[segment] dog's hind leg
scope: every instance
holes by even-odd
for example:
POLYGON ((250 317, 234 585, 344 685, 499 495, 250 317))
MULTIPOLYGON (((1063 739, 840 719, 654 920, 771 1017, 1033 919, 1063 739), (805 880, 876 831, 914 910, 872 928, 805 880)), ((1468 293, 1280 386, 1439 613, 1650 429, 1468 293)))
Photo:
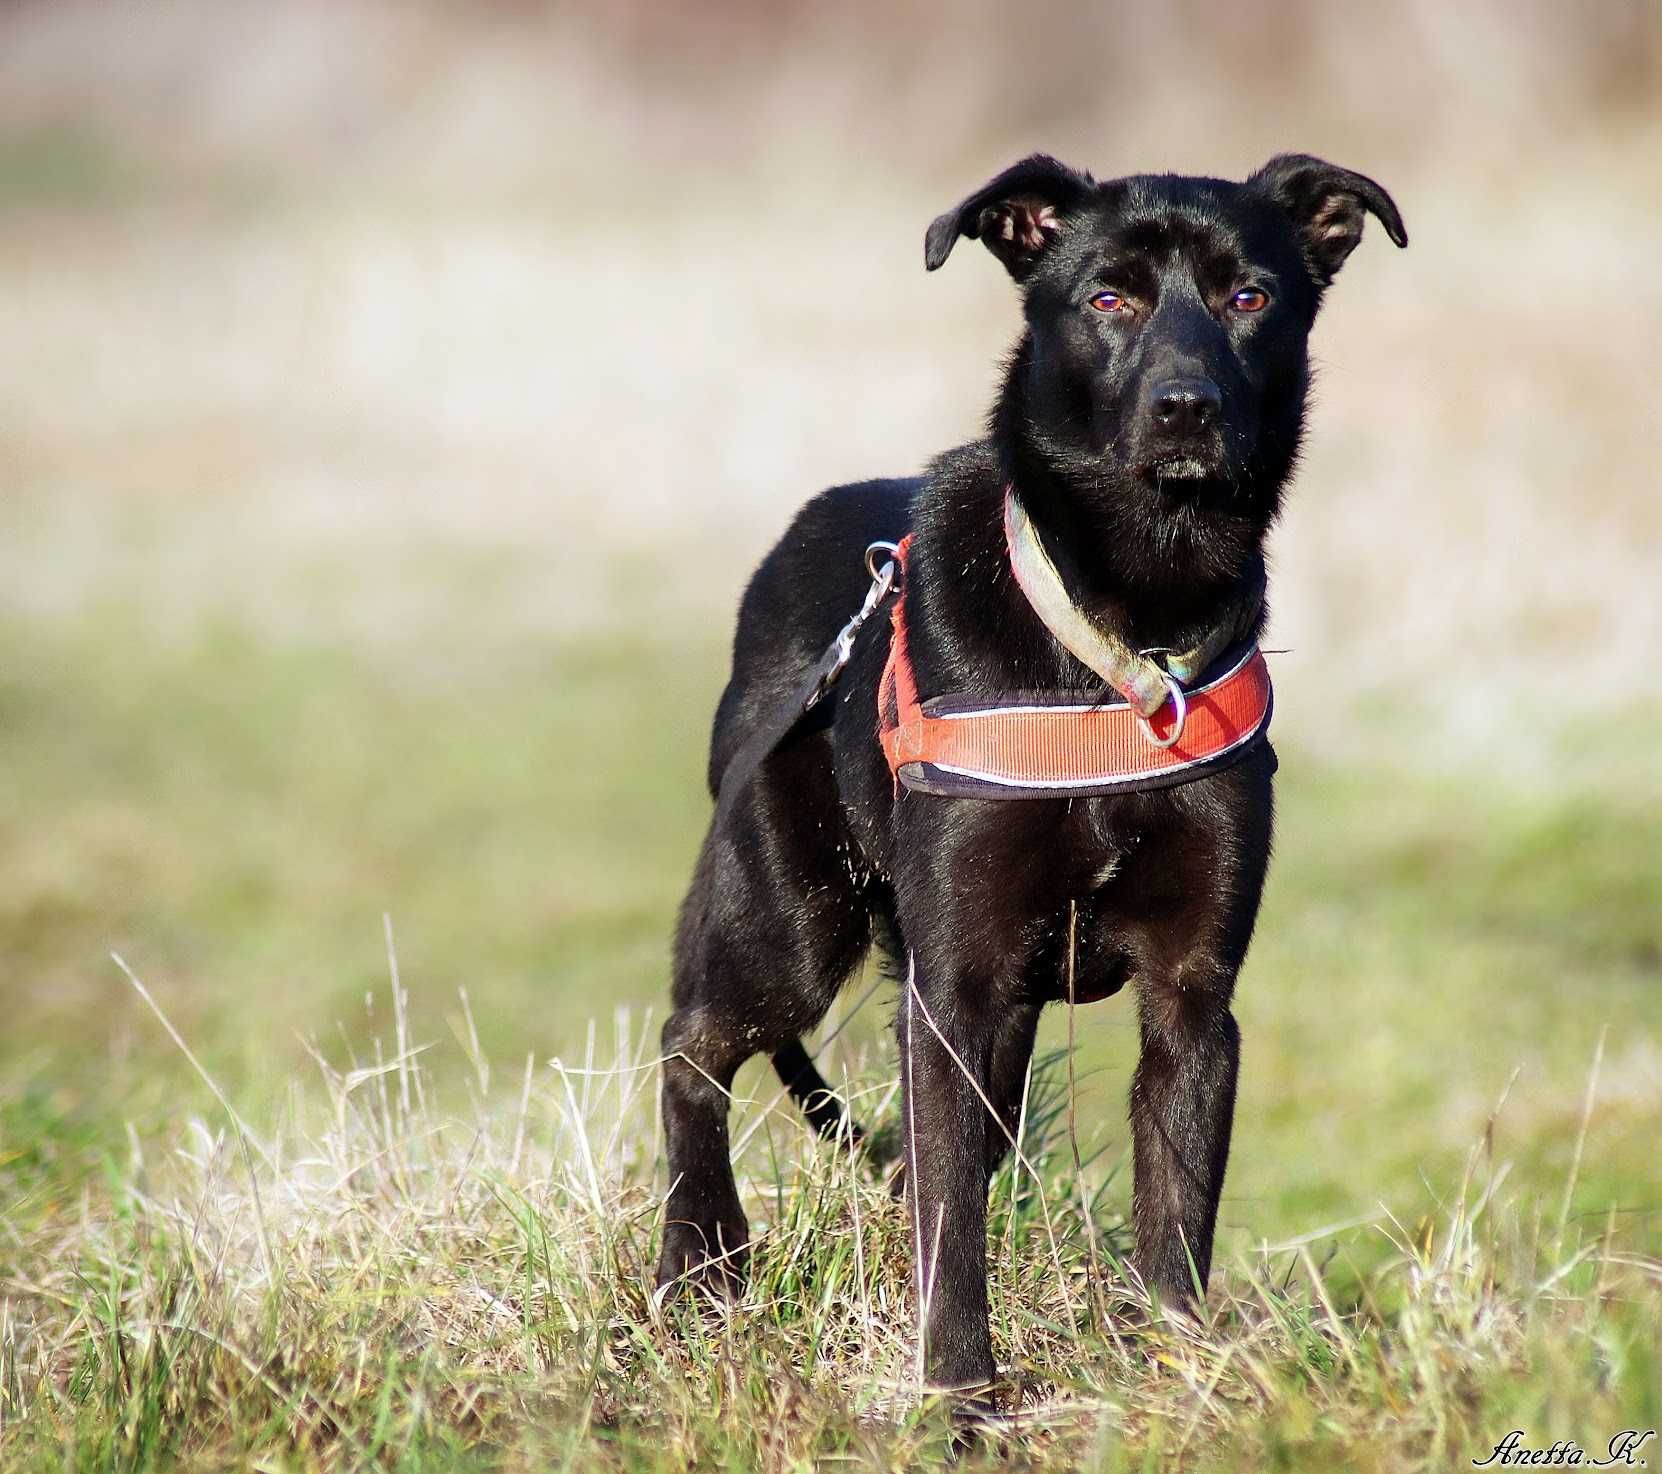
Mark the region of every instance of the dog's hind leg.
POLYGON ((816 789, 787 760, 769 772, 723 826, 707 836, 682 914, 675 947, 674 1010, 664 1026, 662 1102, 671 1181, 657 1282, 662 1286, 690 1282, 731 1294, 743 1284, 749 1234, 730 1160, 729 1093, 737 1069, 756 1053, 769 1053, 817 1127, 837 1129, 842 1114, 798 1042, 824 1015, 867 944, 871 928, 863 899, 825 832, 838 821, 832 794, 828 810, 815 813, 816 789))
POLYGON ((743 1286, 749 1234, 731 1167, 728 1123, 730 1087, 738 1067, 750 1055, 721 1016, 696 1005, 675 1009, 663 1031, 662 1111, 668 1144, 670 1187, 657 1281, 662 1288, 682 1279, 733 1295, 743 1286))
POLYGON ((987 1090, 989 1099, 997 1111, 997 1120, 990 1122, 987 1137, 987 1174, 990 1179, 1011 1150, 1021 1129, 1028 1082, 1028 1074, 1041 1008, 1036 1004, 1019 1004, 1012 1006, 998 1024, 990 1056, 987 1090))

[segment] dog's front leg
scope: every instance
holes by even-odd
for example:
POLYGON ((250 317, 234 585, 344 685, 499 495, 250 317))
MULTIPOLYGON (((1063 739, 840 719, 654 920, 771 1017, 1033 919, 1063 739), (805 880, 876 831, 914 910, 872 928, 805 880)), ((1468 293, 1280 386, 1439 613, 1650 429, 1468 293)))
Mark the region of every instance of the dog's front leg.
POLYGON ((934 1388, 964 1390, 988 1385, 995 1373, 988 1318, 986 1248, 987 1132, 997 1129, 986 1104, 986 1084, 995 1028, 985 1009, 974 1005, 960 978, 948 968, 921 968, 913 958, 897 1017, 902 1066, 907 1192, 914 1242, 914 1265, 924 1379, 934 1388))
POLYGON ((1135 1263, 1147 1287, 1169 1305, 1187 1307, 1204 1294, 1211 1262, 1215 1221, 1228 1158, 1239 1061, 1239 1031, 1230 1007, 1234 970, 1218 965, 1138 979, 1140 1057, 1131 1092, 1134 1157, 1133 1217, 1136 1243, 1135 1263))

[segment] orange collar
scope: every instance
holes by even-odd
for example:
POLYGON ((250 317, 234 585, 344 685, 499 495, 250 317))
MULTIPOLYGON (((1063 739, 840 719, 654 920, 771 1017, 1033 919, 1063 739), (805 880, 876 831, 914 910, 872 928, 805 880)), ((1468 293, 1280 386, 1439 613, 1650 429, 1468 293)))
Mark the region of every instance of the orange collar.
MULTIPOLYGON (((979 696, 952 694, 920 699, 907 645, 904 585, 892 604, 892 638, 878 698, 880 740, 897 786, 934 795, 1007 799, 1117 794, 1185 783, 1233 765, 1253 750, 1268 730, 1273 692, 1264 655, 1253 642, 1226 650, 1188 687, 1172 682, 1174 699, 1146 719, 1117 692, 1097 701, 1090 692, 1018 692, 979 696)), ((900 542, 897 560, 904 574, 911 538, 900 542)))

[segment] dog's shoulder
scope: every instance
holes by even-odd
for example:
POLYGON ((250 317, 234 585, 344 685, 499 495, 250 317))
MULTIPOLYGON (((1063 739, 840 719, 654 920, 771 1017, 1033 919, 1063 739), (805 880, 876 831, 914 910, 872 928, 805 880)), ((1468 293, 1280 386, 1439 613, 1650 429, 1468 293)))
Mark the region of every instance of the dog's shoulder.
POLYGON ((915 503, 912 530, 920 535, 920 541, 945 549, 962 547, 967 524, 973 527, 985 521, 990 509, 1001 506, 1003 477, 998 451, 993 440, 983 439, 961 445, 934 457, 921 481, 915 503))
POLYGON ((729 755, 781 703, 791 699, 805 675, 864 599, 871 578, 865 568, 865 549, 875 541, 897 542, 911 530, 915 504, 924 483, 923 477, 877 479, 832 487, 808 499, 755 570, 741 599, 734 637, 731 674, 715 715, 709 783, 714 792, 729 755))
POLYGON ((924 483, 923 477, 879 479, 837 486, 821 492, 804 504, 753 574, 741 602, 734 663, 738 664, 754 645, 767 645, 766 631, 784 626, 803 629, 808 643, 823 645, 859 603, 869 579, 864 567, 864 551, 874 541, 897 542, 911 530, 915 504, 924 483))

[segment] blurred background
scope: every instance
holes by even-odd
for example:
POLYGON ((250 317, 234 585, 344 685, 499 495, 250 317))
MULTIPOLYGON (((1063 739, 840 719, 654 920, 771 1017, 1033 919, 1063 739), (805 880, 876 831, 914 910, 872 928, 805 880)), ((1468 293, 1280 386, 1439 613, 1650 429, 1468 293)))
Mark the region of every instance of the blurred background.
MULTIPOLYGON (((1649 3, 1161 4, 577 5, 15 1, 0 8, 0 1160, 17 1191, 60 1195, 126 1138, 210 1101, 107 956, 119 950, 234 1096, 254 1110, 303 1067, 306 1037, 358 1039, 385 1019, 383 915, 391 915, 417 1036, 451 1048, 464 986, 484 1049, 517 1065, 609 1038, 615 1009, 662 1007, 671 921, 707 814, 703 750, 743 577, 807 495, 832 482, 907 471, 977 432, 1018 309, 1000 268, 976 250, 925 276, 921 240, 928 219, 1015 158, 1040 147, 1103 176, 1158 169, 1242 177, 1278 150, 1310 151, 1377 177, 1399 200, 1414 244, 1400 254, 1372 226, 1318 324, 1310 449, 1273 548, 1281 850, 1240 1001, 1247 1067, 1225 1230, 1252 1241, 1423 1197, 1426 1177, 1458 1165, 1515 1070, 1502 1142, 1526 1188, 1562 1182, 1601 1030, 1610 1030, 1576 1210, 1655 1232, 1662 917, 1662 705, 1649 678, 1662 642, 1662 506, 1654 358, 1662 311, 1662 10, 1649 3)), ((1079 1017, 1096 1132, 1116 1160, 1134 1033, 1124 997, 1079 1017)), ((886 997, 836 1040, 833 1065, 882 1061, 886 997)))

